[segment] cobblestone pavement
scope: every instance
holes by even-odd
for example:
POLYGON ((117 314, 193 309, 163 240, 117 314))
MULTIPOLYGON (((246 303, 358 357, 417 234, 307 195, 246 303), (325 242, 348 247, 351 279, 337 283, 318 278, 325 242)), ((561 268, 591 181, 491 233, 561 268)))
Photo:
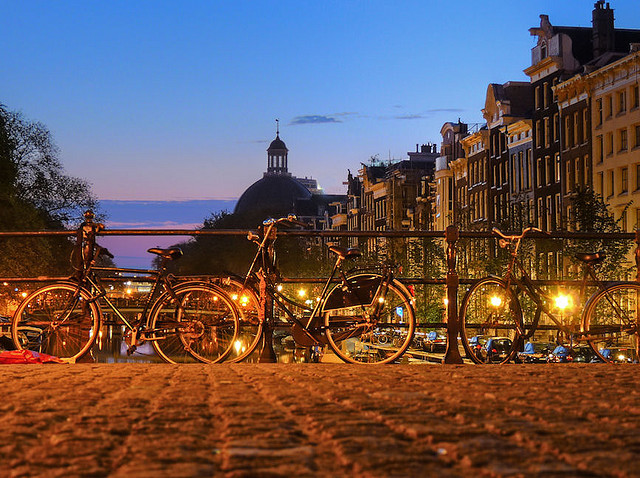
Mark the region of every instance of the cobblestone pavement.
POLYGON ((419 365, 362 366, 321 364, 166 365, 162 364, 81 364, 73 365, 2 365, 0 375, 4 387, 0 402, 3 438, 0 447, 0 476, 113 476, 117 477, 278 476, 640 476, 640 369, 637 365, 577 364, 497 366, 419 365))

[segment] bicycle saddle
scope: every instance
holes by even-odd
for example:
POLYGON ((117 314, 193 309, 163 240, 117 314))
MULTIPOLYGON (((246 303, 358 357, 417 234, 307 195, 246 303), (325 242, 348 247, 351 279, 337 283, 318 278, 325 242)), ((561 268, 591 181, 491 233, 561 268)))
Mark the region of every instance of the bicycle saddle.
POLYGON ((183 253, 181 249, 177 247, 167 249, 155 248, 150 248, 147 252, 158 255, 166 259, 170 260, 174 260, 182 257, 183 253))
POLYGON ((576 253, 575 256, 578 260, 588 263, 598 263, 602 261, 607 256, 602 252, 598 252, 596 253, 576 253))
POLYGON ((349 248, 337 246, 330 246, 329 249, 332 252, 338 255, 342 259, 353 258, 361 256, 361 251, 357 248, 349 248))

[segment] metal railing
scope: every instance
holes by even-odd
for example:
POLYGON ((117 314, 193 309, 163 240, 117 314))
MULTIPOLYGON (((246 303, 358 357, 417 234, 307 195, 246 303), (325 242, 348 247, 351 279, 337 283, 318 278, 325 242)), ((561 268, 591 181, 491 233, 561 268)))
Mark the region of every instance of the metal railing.
MULTIPOLYGON (((440 285, 445 287, 445 295, 448 304, 458 304, 459 284, 472 284, 479 279, 460 277, 457 266, 458 258, 458 246, 461 239, 495 239, 495 235, 488 231, 461 231, 455 226, 450 226, 444 231, 339 231, 317 230, 288 230, 279 231, 279 236, 319 238, 334 240, 342 238, 391 238, 406 239, 425 238, 442 239, 446 265, 441 277, 397 277, 406 285, 440 285)), ((177 236, 190 237, 213 236, 228 236, 246 237, 248 233, 256 231, 244 229, 222 229, 218 230, 202 229, 111 229, 99 231, 98 236, 177 236)), ((531 234, 530 239, 561 240, 582 240, 603 239, 635 241, 636 280, 640 281, 640 230, 633 233, 609 233, 605 234, 572 232, 554 232, 543 235, 531 234)), ((457 345, 457 339, 460 329, 457 307, 446 307, 446 322, 429 322, 427 326, 433 328, 440 326, 447 329, 447 348, 442 363, 463 363, 457 345)), ((9 239, 31 237, 73 237, 78 233, 74 230, 62 231, 0 231, 0 251, 4 240, 9 239)), ((0 284, 48 282, 66 278, 69 276, 36 276, 32 277, 0 277, 0 284)), ((314 283, 326 280, 319 278, 283 277, 282 282, 299 283, 314 283)), ((576 280, 536 280, 537 283, 548 285, 573 285, 581 282, 576 280)))

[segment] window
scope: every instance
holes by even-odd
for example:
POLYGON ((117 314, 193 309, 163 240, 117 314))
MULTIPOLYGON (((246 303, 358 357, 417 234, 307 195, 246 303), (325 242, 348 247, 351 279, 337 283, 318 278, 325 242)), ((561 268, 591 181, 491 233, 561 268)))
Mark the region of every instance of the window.
POLYGON ((604 158, 604 149, 603 136, 599 134, 596 138, 595 145, 595 149, 596 159, 598 163, 602 163, 604 158))
POLYGON ((529 223, 530 224, 535 224, 535 204, 533 199, 530 199, 528 202, 529 223))
POLYGON ((607 172, 609 176, 608 180, 607 193, 607 197, 612 197, 615 193, 615 177, 614 172, 615 171, 611 170, 607 172))
POLYGON ((542 158, 537 158, 537 181, 536 186, 538 187, 542 186, 543 182, 543 177, 544 173, 543 170, 544 166, 542 162, 542 158))
POLYGON ((575 146, 579 144, 580 143, 579 138, 579 127, 578 129, 579 121, 579 115, 577 111, 575 114, 574 112, 573 131, 573 146, 575 146))
POLYGON ((540 58, 541 60, 546 58, 547 56, 547 47, 546 43, 543 42, 540 46, 540 58))
POLYGON ((546 184, 548 185, 552 184, 553 178, 553 174, 554 170, 553 168, 553 164, 550 157, 546 155, 545 160, 545 166, 546 184))
POLYGON ((556 183, 560 183, 561 181, 561 164, 560 157, 559 153, 556 153, 555 158, 555 169, 554 182, 556 183))
POLYGON ((526 150, 526 185, 527 189, 531 188, 533 185, 533 172, 532 155, 532 151, 530 148, 526 150))
POLYGON ((627 132, 626 128, 623 128, 619 130, 619 143, 620 147, 619 151, 625 151, 628 149, 627 132))
POLYGON ((608 95, 606 98, 606 105, 605 103, 606 111, 606 118, 611 118, 613 114, 613 99, 612 95, 608 95))
POLYGON ((561 209, 561 197, 559 193, 555 195, 556 210, 555 208, 556 224, 556 228, 559 229, 560 227, 561 209))
POLYGON ((542 228, 544 228, 544 203, 542 198, 538 198, 538 212, 537 210, 538 222, 537 227, 542 228))
POLYGON ((636 181, 635 188, 636 190, 640 190, 640 163, 637 163, 635 167, 636 173, 636 181))
POLYGON ((547 196, 546 201, 546 230, 550 232, 553 228, 552 220, 553 216, 553 209, 552 198, 551 196, 547 196))
POLYGON ((559 117, 558 113, 555 113, 553 117, 553 139, 556 143, 559 139, 559 129, 560 125, 559 121, 559 117))
POLYGON ((586 108, 583 112, 582 133, 582 142, 583 144, 587 142, 588 136, 588 132, 590 131, 589 124, 589 114, 587 109, 586 108))
POLYGON ((624 166, 621 170, 621 186, 620 193, 627 193, 628 191, 628 168, 624 166))
POLYGON ((607 155, 612 155, 613 153, 614 148, 613 141, 613 134, 612 132, 608 132, 606 136, 606 147, 607 155))
POLYGON ((626 209, 622 211, 621 216, 621 224, 622 230, 623 232, 627 232, 628 228, 627 210, 626 209))
POLYGON ((587 186, 591 187, 593 181, 591 169, 591 162, 589 156, 590 155, 585 155, 584 160, 584 182, 585 186, 587 186))
POLYGON ((543 87, 543 102, 544 108, 547 108, 548 106, 549 90, 549 86, 547 82, 544 82, 543 87))
POLYGON ((544 121, 544 132, 545 146, 548 147, 550 146, 550 139, 549 118, 545 117, 543 121, 544 121))
POLYGON ((570 147, 571 145, 571 139, 573 138, 571 130, 571 125, 572 117, 568 115, 565 119, 565 132, 564 136, 565 140, 564 148, 566 149, 570 147))
POLYGON ((572 192, 573 191, 572 186, 574 183, 571 178, 572 170, 570 161, 565 162, 565 177, 566 193, 572 192))
POLYGON ((576 191, 579 188, 580 184, 580 164, 579 166, 580 159, 576 158, 574 162, 574 183, 576 191))
POLYGON ((596 113, 595 111, 596 119, 596 127, 602 125, 603 119, 603 109, 602 98, 598 98, 596 101, 596 113))
POLYGON ((541 105, 540 98, 540 86, 536 86, 535 89, 534 102, 535 100, 535 107, 536 109, 540 109, 541 105))
POLYGON ((631 108, 634 109, 640 107, 640 92, 639 85, 637 84, 632 87, 631 92, 632 90, 631 108))
POLYGON ((639 230, 640 228, 640 208, 636 208, 635 211, 635 217, 636 215, 635 222, 635 226, 636 230, 639 230))
POLYGON ((622 91, 618 92, 618 114, 622 114, 626 112, 626 91, 622 91))
POLYGON ((597 175, 597 183, 596 192, 602 196, 604 197, 605 196, 604 185, 604 173, 602 172, 598 172, 597 175))
POLYGON ((541 146, 541 122, 538 120, 536 123, 535 133, 536 139, 535 143, 538 148, 541 146))

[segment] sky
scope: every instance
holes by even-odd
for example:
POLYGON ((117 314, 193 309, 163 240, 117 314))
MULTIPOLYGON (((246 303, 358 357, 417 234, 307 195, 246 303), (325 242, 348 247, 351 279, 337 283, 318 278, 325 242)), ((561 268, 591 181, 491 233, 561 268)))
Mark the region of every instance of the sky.
MULTIPOLYGON (((294 175, 314 177, 327 193, 343 193, 348 168, 354 172, 371 157, 402 159, 420 143, 440 142, 440 129, 445 121, 483 122, 481 113, 488 84, 528 80, 522 70, 530 65, 530 51, 536 40, 527 30, 539 24, 539 14, 546 13, 554 25, 589 26, 594 0, 498 0, 445 2, 432 0, 408 1, 244 1, 66 1, 0 0, 0 27, 3 54, 0 69, 0 103, 46 125, 54 135, 66 173, 86 179, 99 199, 179 201, 197 199, 235 199, 266 170, 266 148, 275 135, 275 119, 279 117, 281 137, 289 148, 289 169, 294 175)), ((617 28, 640 28, 639 0, 612 0, 617 28)))
MULTIPOLYGON (((498 0, 445 2, 433 0, 292 1, 288 0, 181 1, 153 0, 68 1, 0 0, 0 103, 32 120, 41 122, 51 131, 67 174, 87 180, 107 215, 107 228, 194 228, 214 210, 232 210, 236 200, 266 169, 266 149, 275 136, 276 118, 280 120, 280 135, 289 148, 289 172, 298 177, 314 177, 327 193, 344 193, 348 169, 354 173, 371 158, 403 159, 420 144, 441 142, 440 130, 446 121, 480 123, 488 84, 529 80, 522 71, 530 65, 530 52, 536 41, 527 30, 540 24, 539 14, 547 14, 553 25, 590 27, 594 0, 498 0)), ((150 264, 145 248, 176 243, 171 236, 112 237, 104 238, 120 266, 145 267, 150 264)), ((617 28, 640 28, 639 0, 612 0, 617 28)))

